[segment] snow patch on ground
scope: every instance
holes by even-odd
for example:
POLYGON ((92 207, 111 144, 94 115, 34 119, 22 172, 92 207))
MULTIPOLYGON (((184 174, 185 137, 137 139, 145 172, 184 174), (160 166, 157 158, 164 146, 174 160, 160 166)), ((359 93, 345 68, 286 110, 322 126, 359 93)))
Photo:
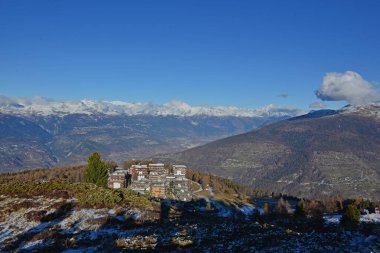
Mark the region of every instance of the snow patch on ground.
MULTIPOLYGON (((121 214, 117 214, 116 210, 112 209, 94 209, 88 208, 68 210, 49 221, 43 222, 37 220, 29 219, 27 214, 31 212, 46 211, 42 216, 45 217, 58 209, 49 207, 58 202, 62 202, 62 205, 72 203, 74 199, 65 200, 59 199, 49 199, 41 197, 31 198, 11 198, 11 197, 0 200, 0 211, 6 211, 5 207, 11 207, 26 201, 32 201, 38 203, 38 206, 29 208, 21 208, 10 211, 5 219, 0 219, 0 251, 4 242, 14 241, 20 236, 26 236, 27 239, 16 247, 20 250, 37 250, 40 244, 46 244, 49 239, 42 239, 34 240, 32 236, 49 230, 53 228, 58 229, 57 233, 61 235, 70 235, 76 237, 76 239, 91 240, 96 240, 103 236, 113 235, 118 236, 121 232, 117 226, 113 227, 105 226, 110 219, 114 218, 121 222, 131 219, 135 221, 141 218, 142 214, 140 210, 134 209, 121 210, 121 214)), ((123 231, 123 235, 128 235, 135 230, 123 231)), ((82 252, 90 249, 82 249, 79 251, 66 251, 69 252, 82 252)))
POLYGON ((252 206, 243 206, 238 209, 245 215, 248 216, 253 215, 253 213, 254 213, 256 209, 252 206))
MULTIPOLYGON (((380 223, 380 214, 366 214, 360 216, 360 222, 365 223, 380 223)), ((324 215, 324 220, 329 224, 337 224, 339 223, 342 216, 341 214, 326 214, 328 215, 324 215)))
POLYGON ((20 249, 25 250, 33 250, 37 248, 38 248, 38 246, 42 245, 42 244, 44 240, 41 239, 41 240, 32 241, 27 243, 20 247, 20 249))
POLYGON ((232 211, 230 209, 216 201, 212 200, 210 200, 212 204, 212 205, 217 211, 217 215, 220 217, 225 217, 225 218, 233 216, 232 215, 232 211))
POLYGON ((1 201, 0 202, 0 206, 3 208, 14 205, 19 204, 23 202, 28 201, 39 203, 39 207, 23 208, 14 211, 12 210, 4 220, 0 220, 0 244, 6 240, 17 236, 27 231, 39 231, 43 230, 48 223, 43 224, 43 225, 39 222, 27 219, 25 214, 35 211, 47 210, 46 216, 55 210, 49 209, 49 206, 63 200, 59 199, 49 200, 42 197, 37 197, 32 199, 30 198, 7 198, 1 201))

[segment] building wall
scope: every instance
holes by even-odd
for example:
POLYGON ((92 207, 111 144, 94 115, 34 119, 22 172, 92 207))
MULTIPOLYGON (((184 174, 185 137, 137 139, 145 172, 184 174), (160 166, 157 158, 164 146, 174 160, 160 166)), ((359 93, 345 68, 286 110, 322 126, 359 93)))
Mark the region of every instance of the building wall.
POLYGON ((157 186, 152 186, 151 188, 151 192, 152 196, 157 197, 162 197, 161 190, 160 188, 162 188, 157 186))
POLYGON ((127 176, 125 175, 113 175, 111 174, 108 179, 108 187, 111 188, 115 188, 115 183, 117 183, 116 186, 119 188, 124 188, 127 187, 127 176), (121 186, 119 187, 118 186, 118 184, 121 186))
POLYGON ((132 168, 131 170, 132 176, 132 180, 136 181, 137 180, 141 179, 142 177, 147 178, 148 178, 149 173, 147 168, 132 168))
POLYGON ((182 168, 174 168, 173 171, 174 175, 180 175, 185 176, 186 174, 186 169, 182 168))
MULTIPOLYGON (((128 171, 131 178, 131 189, 141 193, 150 192, 152 196, 160 198, 165 198, 169 187, 172 188, 172 193, 175 198, 181 200, 190 201, 192 196, 190 188, 188 186, 186 176, 186 166, 180 165, 173 166, 173 173, 169 173, 169 171, 165 168, 163 164, 159 165, 160 164, 151 164, 147 166, 137 165, 132 165, 128 171)), ((112 187, 118 187, 118 183, 112 187)), ((110 177, 110 183, 113 182, 110 177)), ((112 180, 116 180, 116 176, 115 178, 112 180)))
POLYGON ((117 189, 122 188, 122 183, 118 182, 113 182, 113 187, 111 188, 117 189))

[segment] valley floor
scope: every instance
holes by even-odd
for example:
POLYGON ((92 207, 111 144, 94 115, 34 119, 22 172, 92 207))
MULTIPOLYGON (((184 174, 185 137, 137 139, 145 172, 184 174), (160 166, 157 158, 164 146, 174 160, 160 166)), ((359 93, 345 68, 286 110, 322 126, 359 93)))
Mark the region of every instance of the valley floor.
POLYGON ((205 199, 193 202, 183 202, 157 201, 152 208, 142 209, 129 209, 125 208, 111 209, 104 209, 82 208, 77 207, 75 199, 51 198, 37 196, 33 198, 21 198, 2 195, 0 199, 0 252, 115 252, 140 250, 144 251, 171 252, 183 251, 188 252, 380 252, 379 224, 354 230, 347 230, 333 224, 317 229, 312 228, 306 224, 291 221, 289 217, 277 218, 255 218, 246 206, 237 209, 224 203, 211 200, 211 206, 205 199))

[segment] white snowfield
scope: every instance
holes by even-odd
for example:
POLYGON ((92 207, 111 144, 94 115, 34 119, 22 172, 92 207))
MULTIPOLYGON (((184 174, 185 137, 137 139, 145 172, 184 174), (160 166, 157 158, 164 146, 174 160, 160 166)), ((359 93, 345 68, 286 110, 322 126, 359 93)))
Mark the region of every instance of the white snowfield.
POLYGON ((160 105, 149 103, 136 103, 117 101, 101 101, 82 99, 84 100, 56 100, 40 97, 34 97, 30 98, 22 97, 14 97, 0 96, 0 113, 23 115, 40 115, 44 116, 53 115, 82 114, 92 115, 93 114, 118 115, 142 115, 165 116, 173 115, 174 116, 195 116, 199 115, 210 116, 216 116, 220 117, 224 116, 247 117, 268 117, 273 116, 277 117, 286 116, 297 116, 305 113, 305 111, 296 108, 286 107, 278 107, 272 104, 256 109, 248 109, 229 106, 228 107, 220 106, 213 107, 209 106, 193 106, 181 101, 173 100, 167 103, 160 105))
MULTIPOLYGON (((360 217, 360 222, 365 223, 380 223, 380 214, 376 214, 373 213, 369 214, 362 214, 360 217)), ((324 218, 326 222, 332 224, 336 224, 340 223, 340 218, 341 220, 342 215, 338 214, 327 214, 329 215, 325 215, 324 218)))

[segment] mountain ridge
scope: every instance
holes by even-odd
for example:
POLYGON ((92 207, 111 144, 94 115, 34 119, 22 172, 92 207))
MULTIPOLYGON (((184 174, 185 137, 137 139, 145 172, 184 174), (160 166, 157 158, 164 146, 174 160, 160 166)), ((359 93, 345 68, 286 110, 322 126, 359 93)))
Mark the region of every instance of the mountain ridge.
POLYGON ((312 197, 316 195, 332 195, 337 194, 346 197, 364 196, 370 198, 379 198, 380 186, 380 105, 374 104, 366 106, 351 106, 317 117, 312 111, 311 117, 303 116, 272 123, 250 132, 230 137, 177 153, 160 156, 162 160, 187 164, 192 168, 230 178, 242 183, 264 190, 283 192, 299 196, 312 197))
POLYGON ((21 97, 14 97, 0 96, 0 113, 23 115, 39 115, 43 116, 54 115, 83 114, 91 115, 94 114, 117 115, 126 115, 130 116, 139 115, 164 116, 214 116, 221 117, 225 116, 244 117, 274 117, 293 116, 302 114, 305 111, 295 108, 285 107, 281 108, 270 104, 264 107, 256 109, 247 109, 230 106, 192 106, 182 101, 177 100, 173 100, 167 103, 160 105, 149 103, 144 103, 140 102, 136 103, 117 101, 90 100, 86 99, 78 100, 56 100, 40 97, 27 98, 21 97))

